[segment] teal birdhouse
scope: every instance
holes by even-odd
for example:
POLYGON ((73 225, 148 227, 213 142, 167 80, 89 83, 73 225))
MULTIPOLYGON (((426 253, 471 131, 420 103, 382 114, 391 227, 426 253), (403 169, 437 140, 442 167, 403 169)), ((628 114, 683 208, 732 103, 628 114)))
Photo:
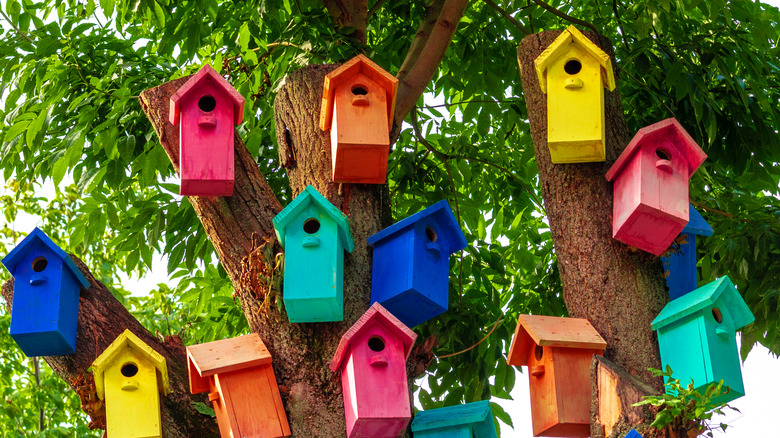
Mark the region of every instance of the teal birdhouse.
POLYGON ((347 217, 310 185, 273 219, 275 230, 280 243, 285 248, 283 299, 288 318, 292 323, 339 321, 343 320, 343 275, 344 251, 352 252, 354 245, 347 217))
POLYGON ((411 428, 415 438, 497 438, 493 416, 489 401, 480 401, 463 405, 452 406, 418 412, 412 423, 411 428))
POLYGON ((652 329, 657 331, 663 369, 668 365, 672 368, 674 377, 680 380, 681 384, 686 385, 692 380, 698 390, 703 390, 707 385, 723 380, 724 388, 728 386, 730 391, 713 401, 718 402, 728 402, 744 395, 744 388, 741 374, 739 353, 736 343, 736 330, 753 322, 755 318, 729 278, 725 276, 668 303, 652 323, 652 329))

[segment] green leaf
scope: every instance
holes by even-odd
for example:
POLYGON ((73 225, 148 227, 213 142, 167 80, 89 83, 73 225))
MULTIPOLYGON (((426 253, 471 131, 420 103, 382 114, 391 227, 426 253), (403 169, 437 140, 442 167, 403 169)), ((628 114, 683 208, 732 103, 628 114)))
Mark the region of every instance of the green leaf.
POLYGON ((39 114, 37 118, 28 125, 26 136, 26 141, 29 148, 34 150, 36 146, 35 143, 36 138, 44 124, 49 110, 42 110, 39 114))

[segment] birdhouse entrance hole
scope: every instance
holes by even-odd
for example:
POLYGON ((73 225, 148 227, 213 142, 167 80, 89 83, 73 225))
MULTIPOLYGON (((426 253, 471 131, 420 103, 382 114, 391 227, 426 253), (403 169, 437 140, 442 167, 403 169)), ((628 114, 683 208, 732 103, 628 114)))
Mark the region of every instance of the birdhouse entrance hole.
POLYGON ((659 159, 669 161, 671 157, 669 153, 665 150, 661 148, 657 148, 659 149, 656 149, 656 154, 659 159))
POLYGON ((48 263, 46 258, 44 257, 39 257, 35 259, 34 259, 32 263, 32 267, 33 271, 37 272, 41 272, 45 270, 47 266, 48 263))
POLYGON ((356 84, 351 88, 351 92, 355 95, 365 95, 369 92, 368 91, 366 86, 360 84, 356 84))
POLYGON ((311 218, 305 221, 303 225, 303 230, 308 234, 312 234, 316 233, 319 229, 320 227, 320 223, 317 219, 311 218))
POLYGON ((535 357, 537 361, 540 361, 542 359, 543 355, 543 346, 536 346, 535 349, 535 357))
POLYGON ((571 59, 565 63, 564 68, 565 72, 571 75, 577 74, 581 71, 582 65, 580 61, 576 59, 571 59))
POLYGON ((427 237, 429 241, 434 242, 438 241, 437 240, 437 233, 429 226, 430 227, 426 227, 425 232, 427 237))
POLYGON ((210 112, 214 110, 216 106, 216 101, 214 97, 210 95, 203 95, 198 101, 198 106, 202 111, 206 112, 210 112))
POLYGON ((121 368, 121 374, 126 377, 131 377, 135 376, 138 372, 138 368, 136 364, 135 364, 131 362, 124 364, 121 368))
POLYGON ((720 310, 717 308, 713 308, 712 310, 712 314, 714 318, 717 323, 721 323, 723 318, 722 319, 722 314, 720 310))
POLYGON ((371 350, 376 352, 380 352, 384 350, 385 346, 385 342, 381 337, 377 336, 372 336, 368 341, 368 345, 371 350))

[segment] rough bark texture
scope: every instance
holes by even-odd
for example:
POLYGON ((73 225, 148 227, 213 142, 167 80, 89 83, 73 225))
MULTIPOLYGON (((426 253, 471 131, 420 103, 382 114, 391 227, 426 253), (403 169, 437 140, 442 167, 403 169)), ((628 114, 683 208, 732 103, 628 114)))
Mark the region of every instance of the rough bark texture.
POLYGON ((622 438, 634 427, 644 438, 659 438, 668 436, 663 432, 649 426, 639 427, 640 423, 649 424, 653 420, 658 409, 646 405, 634 407, 633 404, 641 401, 643 396, 658 393, 655 389, 627 373, 610 361, 600 356, 594 356, 591 367, 591 390, 592 394, 591 417, 591 438, 622 438))
MULTIPOLYGON (((524 37, 518 50, 524 96, 526 101, 546 211, 549 221, 564 291, 564 300, 571 316, 587 318, 607 342, 606 357, 628 372, 660 391, 663 385, 660 378, 653 378, 647 367, 661 368, 656 335, 650 330, 651 322, 668 300, 660 258, 641 251, 633 251, 626 245, 612 238, 612 185, 603 177, 631 138, 626 126, 619 91, 605 92, 606 120, 606 163, 552 165, 547 144, 547 119, 546 96, 540 90, 533 60, 559 35, 561 31, 547 31, 524 37)), ((593 33, 585 33, 589 38, 614 58, 611 41, 593 33)))
MULTIPOLYGON (((185 350, 179 337, 165 339, 163 343, 143 327, 112 294, 102 283, 96 280, 83 262, 75 257, 71 256, 91 285, 80 293, 76 354, 44 357, 53 371, 70 384, 81 397, 82 407, 91 417, 93 427, 105 428, 105 408, 97 398, 91 372, 87 372, 93 361, 127 328, 166 358, 171 391, 169 395, 161 397, 161 408, 163 436, 167 438, 208 437, 220 436, 215 419, 197 412, 191 404, 196 401, 208 402, 204 394, 194 396, 190 394, 185 350)), ((2 287, 2 294, 6 301, 6 307, 9 313, 12 307, 14 280, 10 279, 2 287)))

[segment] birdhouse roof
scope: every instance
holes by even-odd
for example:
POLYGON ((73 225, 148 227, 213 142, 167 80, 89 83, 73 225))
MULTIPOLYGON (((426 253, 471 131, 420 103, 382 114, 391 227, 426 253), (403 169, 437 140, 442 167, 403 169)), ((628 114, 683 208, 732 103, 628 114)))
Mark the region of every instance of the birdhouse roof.
POLYGON ((632 158, 635 153, 640 150, 642 145, 647 143, 655 144, 667 139, 683 156, 688 163, 689 177, 693 175, 707 157, 704 152, 676 119, 670 118, 640 129, 606 174, 606 179, 611 182, 632 158))
POLYGON ((335 70, 331 72, 325 77, 323 91, 319 125, 321 130, 328 130, 331 126, 335 92, 336 88, 342 83, 351 80, 356 74, 361 74, 366 76, 378 84, 386 93, 388 125, 391 129, 393 118, 398 79, 383 69, 364 55, 360 54, 345 63, 335 70))
POLYGON ((721 305, 716 306, 724 313, 728 313, 734 324, 734 329, 739 329, 751 323, 756 319, 728 276, 724 276, 680 297, 669 302, 651 324, 652 330, 658 330, 669 324, 676 322, 703 309, 714 307, 719 300, 723 300, 721 305))
POLYGON ((203 81, 211 81, 224 91, 226 96, 233 102, 234 110, 234 124, 239 125, 243 119, 244 101, 244 97, 226 80, 213 69, 210 65, 206 64, 170 97, 170 109, 169 116, 171 124, 177 125, 180 111, 180 103, 188 93, 194 89, 203 81))
POLYGON ((100 399, 104 399, 104 381, 103 376, 106 370, 114 365, 114 361, 125 351, 129 349, 142 356, 157 369, 157 381, 159 391, 166 395, 170 392, 169 385, 166 361, 164 357, 145 343, 128 329, 123 332, 92 362, 93 373, 97 394, 100 399))
POLYGON ((66 269, 77 279, 81 286, 85 289, 89 288, 90 284, 70 256, 60 248, 42 231, 36 227, 33 231, 24 238, 2 261, 2 262, 13 276, 18 263, 27 256, 29 252, 40 246, 48 247, 52 251, 62 260, 66 269))
POLYGON ((337 224, 339 232, 339 237, 343 246, 348 252, 352 252, 354 245, 347 216, 320 194, 313 186, 309 185, 289 204, 278 214, 274 217, 273 222, 277 237, 281 245, 285 246, 286 227, 312 203, 313 203, 337 224))
POLYGON ((348 354, 351 341, 361 332, 365 329, 376 324, 381 324, 393 334, 402 342, 404 349, 404 355, 407 360, 417 336, 411 329, 410 329, 377 302, 372 305, 346 333, 342 336, 330 365, 330 369, 335 372, 339 369, 343 360, 348 354))
MULTIPOLYGON (((486 400, 462 405, 458 405, 418 412, 413 419, 411 426, 412 431, 416 433, 420 431, 433 430, 477 423, 490 422, 489 426, 494 430, 493 416, 489 401, 486 400)), ((489 436, 485 435, 477 434, 476 437, 489 436)), ((496 436, 494 432, 492 436, 496 436)))
POLYGON ((188 362, 190 371, 189 376, 191 391, 197 393, 208 390, 208 377, 215 374, 226 373, 252 367, 269 364, 273 361, 271 355, 257 333, 248 335, 191 346, 187 347, 188 362))
POLYGON ((632 428, 624 438, 643 438, 641 434, 640 434, 635 430, 633 429, 632 428))
POLYGON ((686 233, 691 234, 708 236, 712 236, 714 232, 712 228, 695 208, 692 204, 689 204, 689 220, 682 232, 684 234, 686 233))
POLYGON ((596 62, 600 64, 601 68, 601 76, 604 87, 611 91, 615 89, 616 84, 610 57, 594 43, 572 25, 571 25, 558 36, 534 61, 541 90, 546 94, 547 90, 546 70, 561 56, 565 55, 568 51, 570 45, 575 44, 581 48, 596 62))
POLYGON ((397 233, 425 218, 431 216, 441 228, 441 233, 438 237, 443 237, 448 243, 450 253, 455 252, 465 248, 467 244, 466 239, 447 201, 441 200, 435 204, 398 222, 371 236, 367 240, 369 245, 373 245, 380 241, 393 236, 397 233))
POLYGON ((520 315, 507 361, 511 365, 527 365, 531 345, 569 348, 605 350, 606 342, 599 334, 587 319, 534 315, 520 315))

